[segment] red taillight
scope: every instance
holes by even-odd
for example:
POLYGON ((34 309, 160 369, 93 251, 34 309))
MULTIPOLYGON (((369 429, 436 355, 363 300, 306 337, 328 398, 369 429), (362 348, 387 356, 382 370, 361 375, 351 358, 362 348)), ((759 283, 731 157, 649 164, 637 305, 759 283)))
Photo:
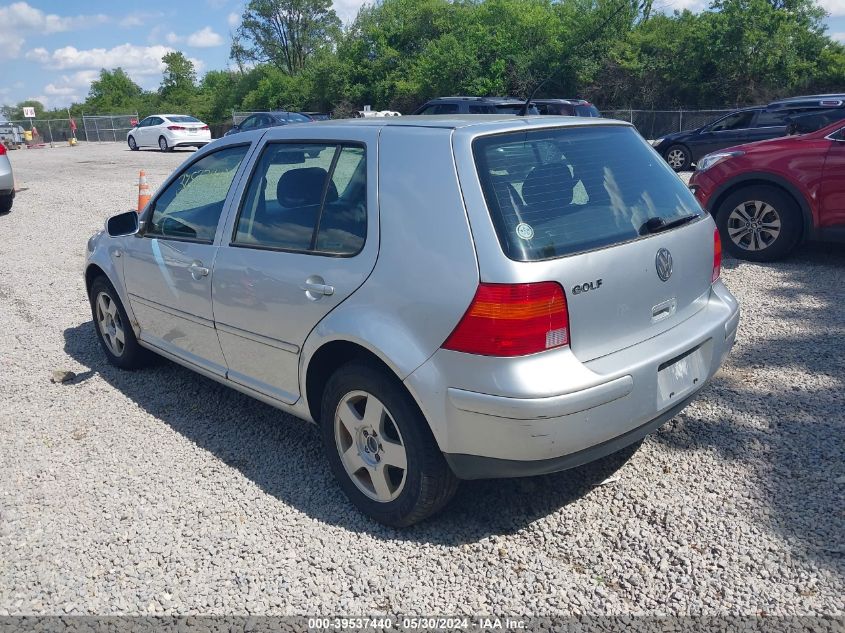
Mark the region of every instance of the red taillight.
POLYGON ((519 284, 480 284, 473 300, 460 322, 443 345, 444 349, 480 355, 511 357, 531 354, 569 344, 569 326, 566 299, 562 288, 557 282, 542 282, 519 284))
POLYGON ((719 230, 715 228, 714 235, 714 250, 711 283, 719 279, 721 270, 722 252, 722 247, 719 230))
POLYGON ((186 130, 186 128, 182 126, 176 125, 171 125, 166 129, 177 131, 182 131, 186 130))
POLYGON ((209 130, 209 126, 207 125, 203 125, 198 129, 206 131, 209 130))
POLYGON ((7 150, 5 146, 1 141, 0 144, 0 156, 5 155, 7 152, 7 150))

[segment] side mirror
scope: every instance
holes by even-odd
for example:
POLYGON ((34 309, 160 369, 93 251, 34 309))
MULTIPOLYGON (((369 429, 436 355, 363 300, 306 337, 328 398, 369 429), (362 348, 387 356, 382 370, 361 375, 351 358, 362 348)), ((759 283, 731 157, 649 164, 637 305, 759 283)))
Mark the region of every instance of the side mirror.
POLYGON ((106 223, 106 231, 110 237, 114 237, 132 235, 138 232, 139 228, 139 220, 138 213, 133 210, 110 217, 106 223))

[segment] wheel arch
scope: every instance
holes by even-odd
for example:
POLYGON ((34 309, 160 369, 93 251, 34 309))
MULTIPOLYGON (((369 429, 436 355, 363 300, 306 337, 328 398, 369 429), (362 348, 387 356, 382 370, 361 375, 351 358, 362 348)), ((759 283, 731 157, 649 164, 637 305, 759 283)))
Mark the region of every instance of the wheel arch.
POLYGON ((799 188, 785 179, 775 175, 766 173, 749 173, 730 180, 719 187, 710 198, 708 210, 715 219, 720 206, 729 196, 743 188, 754 186, 769 186, 779 189, 793 199, 798 205, 802 215, 802 233, 798 241, 807 241, 814 233, 813 211, 808 201, 799 188))
POLYGON ((380 356, 360 343, 344 339, 336 339, 324 343, 312 353, 305 368, 304 385, 304 393, 308 412, 314 422, 319 422, 322 397, 325 387, 332 374, 341 366, 353 360, 363 360, 376 366, 395 377, 419 408, 419 404, 413 394, 407 389, 395 368, 380 356))

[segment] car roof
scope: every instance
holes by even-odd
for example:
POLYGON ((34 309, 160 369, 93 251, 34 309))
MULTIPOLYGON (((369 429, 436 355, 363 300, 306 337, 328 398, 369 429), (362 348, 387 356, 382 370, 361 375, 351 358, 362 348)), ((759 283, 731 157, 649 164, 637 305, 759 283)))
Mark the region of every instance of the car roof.
POLYGON ((593 105, 588 101, 583 99, 577 98, 570 99, 568 98, 542 98, 540 99, 532 99, 532 103, 563 103, 575 105, 593 105))
POLYGON ((456 129, 475 127, 483 127, 493 131, 506 131, 522 129, 526 127, 575 127, 583 125, 621 125, 632 126, 628 122, 597 117, 570 117, 530 115, 525 116, 490 114, 480 114, 478 115, 412 115, 397 117, 371 117, 359 119, 337 119, 313 122, 317 126, 344 127, 350 126, 383 127, 414 127, 456 129))
POLYGON ((791 97, 773 101, 770 103, 789 103, 799 101, 829 99, 845 99, 845 93, 830 93, 828 94, 824 94, 808 95, 791 97))
POLYGON ((487 97, 471 96, 450 96, 448 97, 439 97, 431 99, 425 103, 445 101, 471 101, 495 103, 509 103, 513 102, 524 103, 525 100, 518 97, 486 96, 487 97))

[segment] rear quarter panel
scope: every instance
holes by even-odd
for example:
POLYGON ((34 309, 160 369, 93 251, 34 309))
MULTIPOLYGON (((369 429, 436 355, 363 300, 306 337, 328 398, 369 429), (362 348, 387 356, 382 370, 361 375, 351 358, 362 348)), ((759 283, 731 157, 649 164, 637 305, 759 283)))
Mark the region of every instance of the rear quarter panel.
POLYGON ((450 140, 452 129, 384 126, 379 140, 379 190, 378 213, 371 216, 379 222, 379 250, 377 262, 370 276, 356 292, 317 325, 303 347, 300 376, 304 394, 305 367, 318 349, 329 341, 344 340, 359 344, 378 355, 402 380, 439 349, 465 312, 475 293, 479 277, 472 237, 457 178, 450 140))

